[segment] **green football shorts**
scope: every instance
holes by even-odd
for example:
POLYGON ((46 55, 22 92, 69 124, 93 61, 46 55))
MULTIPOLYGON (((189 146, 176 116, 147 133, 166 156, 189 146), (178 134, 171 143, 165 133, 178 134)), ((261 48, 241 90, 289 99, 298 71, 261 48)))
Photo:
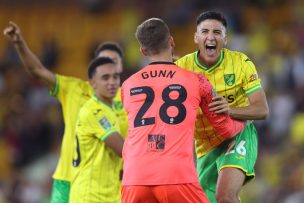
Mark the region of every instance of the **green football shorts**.
POLYGON ((203 156, 198 158, 197 163, 197 170, 200 183, 209 199, 211 203, 217 202, 215 198, 216 186, 219 171, 223 168, 228 167, 238 168, 244 172, 246 176, 245 182, 247 183, 249 180, 253 179, 255 175, 254 168, 257 158, 257 150, 258 146, 257 137, 257 133, 255 128, 252 122, 247 122, 246 126, 242 132, 236 136, 230 139, 225 141, 217 147, 213 149, 203 156))
POLYGON ((69 203, 70 184, 69 182, 61 180, 58 180, 54 179, 52 190, 51 201, 51 203, 69 203))

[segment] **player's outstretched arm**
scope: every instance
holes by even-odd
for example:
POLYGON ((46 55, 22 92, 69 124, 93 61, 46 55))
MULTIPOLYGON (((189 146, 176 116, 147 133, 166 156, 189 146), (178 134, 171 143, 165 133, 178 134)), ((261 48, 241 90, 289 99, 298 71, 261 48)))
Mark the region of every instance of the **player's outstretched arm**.
POLYGON ((213 98, 214 90, 211 84, 206 77, 202 76, 203 75, 198 75, 200 82, 200 91, 201 101, 200 106, 204 114, 207 118, 210 123, 222 137, 226 138, 230 138, 233 137, 242 131, 244 127, 244 121, 235 120, 226 114, 218 114, 214 112, 209 110, 209 106, 211 102, 212 104, 213 98))
POLYGON ((243 107, 230 107, 231 111, 230 109, 229 115, 233 117, 234 118, 245 120, 262 120, 266 119, 269 113, 269 110, 264 90, 261 89, 254 92, 247 96, 249 100, 249 106, 243 107))
POLYGON ((104 140, 106 141, 104 141, 108 147, 109 147, 120 157, 122 157, 122 150, 124 141, 122 137, 121 137, 119 133, 115 132, 116 133, 113 133, 104 140))
POLYGON ((219 114, 221 113, 229 115, 234 118, 244 120, 261 120, 266 119, 269 113, 268 105, 266 99, 265 92, 261 89, 247 96, 249 100, 250 104, 248 106, 244 107, 230 107, 227 101, 223 97, 219 96, 217 96, 213 97, 213 102, 209 104, 209 110, 219 114))
POLYGON ((54 86, 55 80, 55 74, 50 71, 45 67, 42 64, 38 58, 29 48, 25 40, 23 39, 20 28, 15 23, 10 21, 8 26, 4 29, 3 34, 13 43, 24 66, 27 71, 32 75, 40 79, 47 85, 51 88, 54 86))

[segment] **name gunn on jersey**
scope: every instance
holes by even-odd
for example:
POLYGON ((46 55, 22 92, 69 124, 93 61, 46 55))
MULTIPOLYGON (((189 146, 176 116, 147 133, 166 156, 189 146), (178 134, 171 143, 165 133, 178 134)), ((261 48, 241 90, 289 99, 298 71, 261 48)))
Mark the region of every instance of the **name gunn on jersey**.
POLYGON ((152 78, 159 77, 163 77, 172 79, 174 75, 176 72, 177 71, 165 70, 152 70, 154 71, 144 72, 141 74, 143 79, 147 79, 151 77, 152 78))

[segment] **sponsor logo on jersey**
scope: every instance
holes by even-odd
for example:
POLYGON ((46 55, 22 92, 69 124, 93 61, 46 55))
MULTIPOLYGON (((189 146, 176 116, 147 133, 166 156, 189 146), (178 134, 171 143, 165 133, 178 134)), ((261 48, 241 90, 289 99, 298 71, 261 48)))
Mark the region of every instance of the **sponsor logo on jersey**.
POLYGON ((165 148, 165 135, 149 134, 148 137, 148 146, 147 151, 152 152, 150 151, 160 152, 158 151, 163 151, 165 148))
POLYGON ((250 77, 249 82, 253 82, 253 81, 257 80, 258 77, 257 74, 252 74, 250 77))

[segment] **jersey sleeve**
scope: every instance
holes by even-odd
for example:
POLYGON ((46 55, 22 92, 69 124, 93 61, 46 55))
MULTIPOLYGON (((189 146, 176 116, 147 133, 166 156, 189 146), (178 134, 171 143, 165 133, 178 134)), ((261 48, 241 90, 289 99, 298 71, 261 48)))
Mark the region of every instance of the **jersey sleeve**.
POLYGON ((203 112, 204 116, 206 116, 208 120, 210 123, 221 136, 225 138, 229 138, 233 137, 242 131, 244 127, 244 123, 245 122, 232 119, 230 116, 223 114, 217 114, 213 112, 209 111, 209 107, 208 106, 212 101, 213 96, 215 95, 215 91, 211 84, 205 76, 198 74, 199 80, 199 88, 201 99, 201 101, 200 106, 203 112))
POLYGON ((243 55, 242 64, 242 72, 244 75, 242 83, 242 86, 247 95, 248 95, 260 89, 262 89, 261 82, 261 80, 259 79, 257 71, 255 66, 251 60, 245 55, 243 55))
POLYGON ((176 65, 183 68, 185 63, 185 57, 183 57, 174 62, 176 65))
POLYGON ((53 87, 49 91, 49 95, 57 97, 60 99, 70 95, 71 94, 76 91, 82 93, 80 94, 88 95, 92 94, 92 89, 88 82, 85 81, 78 78, 60 75, 58 74, 56 74, 55 79, 55 83, 53 87))
POLYGON ((113 124, 106 115, 102 115, 94 124, 95 125, 94 127, 96 131, 96 137, 100 139, 102 141, 106 140, 109 136, 115 132, 118 132, 118 129, 113 126, 113 124))

